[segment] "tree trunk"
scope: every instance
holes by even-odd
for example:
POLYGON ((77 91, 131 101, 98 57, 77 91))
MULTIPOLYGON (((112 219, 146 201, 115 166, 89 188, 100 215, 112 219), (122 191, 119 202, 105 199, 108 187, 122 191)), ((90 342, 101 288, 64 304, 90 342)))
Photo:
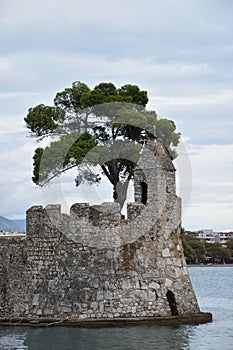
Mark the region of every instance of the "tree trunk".
POLYGON ((112 184, 113 186, 113 198, 115 202, 120 204, 120 209, 122 209, 124 204, 127 197, 127 192, 129 184, 129 182, 132 177, 132 173, 129 174, 125 182, 120 181, 119 178, 119 172, 113 160, 111 163, 107 164, 107 169, 104 163, 103 165, 102 163, 101 167, 104 173, 112 184))
POLYGON ((129 184, 129 180, 127 179, 124 183, 120 181, 115 185, 114 184, 114 188, 113 197, 115 202, 120 204, 120 208, 121 210, 123 206, 127 197, 127 192, 129 184))

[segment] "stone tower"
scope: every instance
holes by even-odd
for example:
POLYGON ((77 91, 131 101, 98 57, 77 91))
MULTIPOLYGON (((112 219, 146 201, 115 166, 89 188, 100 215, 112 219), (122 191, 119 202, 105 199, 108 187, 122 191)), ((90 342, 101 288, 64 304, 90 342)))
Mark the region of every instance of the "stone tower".
POLYGON ((4 291, 0 296, 4 315, 40 320, 51 318, 65 322, 106 322, 127 320, 127 322, 138 322, 151 320, 180 319, 202 322, 210 321, 210 315, 201 313, 189 278, 185 261, 180 234, 181 228, 181 200, 176 196, 175 175, 175 168, 165 148, 159 140, 155 139, 143 148, 134 177, 135 195, 135 202, 128 204, 127 219, 122 218, 119 206, 115 203, 107 203, 91 206, 86 203, 77 203, 72 206, 69 215, 61 214, 60 205, 50 205, 46 207, 34 206, 27 211, 27 238, 8 260, 5 248, 8 274, 13 278, 16 265, 20 266, 20 274, 15 273, 14 289, 4 284, 4 289, 12 292, 10 300, 4 291))

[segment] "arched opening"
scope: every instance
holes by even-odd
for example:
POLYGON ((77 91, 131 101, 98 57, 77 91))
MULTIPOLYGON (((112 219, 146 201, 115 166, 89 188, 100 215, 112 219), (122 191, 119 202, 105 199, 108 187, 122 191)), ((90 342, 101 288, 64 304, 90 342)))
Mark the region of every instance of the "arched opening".
POLYGON ((146 183, 145 182, 141 182, 141 204, 142 202, 145 206, 147 203, 147 193, 148 187, 146 183))
POLYGON ((169 304, 172 316, 176 316, 178 315, 178 311, 176 302, 174 293, 172 291, 168 290, 166 294, 167 299, 169 304))

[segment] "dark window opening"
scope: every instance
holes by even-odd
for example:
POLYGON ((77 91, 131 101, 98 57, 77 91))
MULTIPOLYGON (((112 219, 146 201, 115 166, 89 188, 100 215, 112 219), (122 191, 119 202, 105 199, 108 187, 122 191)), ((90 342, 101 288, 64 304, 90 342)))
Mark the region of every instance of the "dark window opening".
POLYGON ((148 187, 146 183, 145 182, 141 182, 141 203, 145 205, 146 205, 147 201, 147 191, 148 187))
POLYGON ((166 295, 167 297, 167 298, 170 308, 172 316, 177 316, 178 314, 177 306, 174 293, 172 291, 168 290, 166 295))

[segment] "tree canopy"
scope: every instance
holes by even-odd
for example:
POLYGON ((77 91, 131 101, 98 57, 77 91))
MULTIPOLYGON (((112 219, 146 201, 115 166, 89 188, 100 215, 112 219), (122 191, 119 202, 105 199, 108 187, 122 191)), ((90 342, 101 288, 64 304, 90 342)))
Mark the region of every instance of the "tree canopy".
POLYGON ((77 186, 85 181, 89 183, 99 182, 102 175, 106 176, 113 186, 113 199, 122 206, 125 200, 129 182, 133 177, 133 173, 143 144, 156 136, 161 138, 172 159, 177 156, 175 149, 179 142, 180 133, 176 132, 176 127, 173 121, 166 119, 157 119, 157 112, 145 110, 148 100, 147 92, 142 90, 138 86, 127 84, 117 89, 113 83, 101 83, 91 89, 85 84, 78 81, 73 83, 71 88, 67 88, 55 95, 53 107, 41 104, 28 110, 28 114, 24 119, 31 135, 39 140, 48 136, 53 136, 54 140, 44 149, 40 147, 35 150, 34 159, 33 181, 37 184, 43 186, 52 178, 72 168, 77 166, 77 176, 75 180, 77 186), (92 169, 97 165, 101 167, 101 174, 96 174, 92 169))
POLYGON ((202 261, 204 260, 206 255, 206 251, 204 242, 195 237, 191 236, 193 235, 188 235, 182 234, 182 240, 184 252, 184 256, 185 256, 187 261, 190 262, 202 261))
POLYGON ((231 258, 233 250, 233 239, 227 242, 227 247, 223 247, 219 242, 212 243, 214 242, 209 243, 194 236, 194 234, 188 234, 183 230, 181 238, 182 240, 185 258, 188 263, 208 262, 215 263, 221 263, 230 262, 232 258, 231 258))

